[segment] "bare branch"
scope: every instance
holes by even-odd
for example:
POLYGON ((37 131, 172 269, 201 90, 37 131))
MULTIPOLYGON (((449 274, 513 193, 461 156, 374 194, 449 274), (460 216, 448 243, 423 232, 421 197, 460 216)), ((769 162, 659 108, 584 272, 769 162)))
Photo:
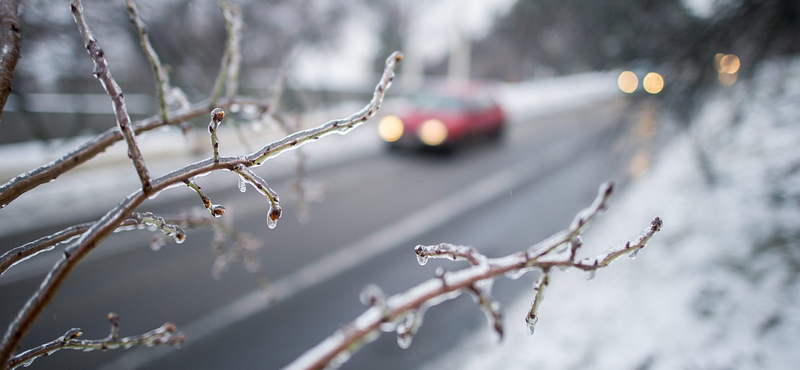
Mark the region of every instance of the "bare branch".
POLYGON ((279 204, 279 198, 276 192, 269 187, 265 180, 243 165, 238 165, 234 167, 234 171, 239 174, 240 178, 244 180, 244 182, 253 186, 261 193, 267 197, 270 203, 270 209, 268 213, 267 225, 271 229, 275 227, 278 220, 281 216, 282 210, 279 204))
MULTIPOLYGON (((42 311, 49 303, 76 264, 80 261, 123 222, 148 197, 143 188, 128 196, 93 225, 74 242, 65 249, 63 257, 56 263, 37 290, 29 299, 8 328, 0 346, 0 363, 7 362, 22 338, 42 311)), ((325 134, 349 129, 361 124, 374 114, 381 104, 384 94, 394 78, 394 67, 403 58, 399 52, 395 52, 387 59, 386 68, 375 89, 372 99, 362 110, 347 118, 328 122, 315 128, 300 132, 273 143, 246 157, 221 157, 217 162, 212 157, 169 173, 152 181, 152 192, 156 193, 185 182, 197 176, 220 170, 234 171, 237 166, 251 167, 262 164, 265 160, 284 151, 290 150, 308 141, 318 139, 325 134)))
POLYGON ((73 328, 57 339, 21 353, 11 358, 6 365, 5 369, 12 369, 22 366, 27 367, 37 358, 49 355, 63 349, 69 349, 85 351, 125 349, 135 346, 179 346, 185 341, 185 336, 179 332, 173 323, 165 323, 160 327, 137 336, 119 338, 119 317, 113 313, 109 313, 108 318, 111 323, 111 329, 108 337, 102 339, 90 340, 79 339, 83 333, 79 329, 73 328))
POLYGON ((217 131, 220 124, 225 115, 224 111, 220 108, 216 108, 210 113, 211 119, 209 125, 208 130, 211 136, 211 140, 213 153, 213 156, 215 163, 219 163, 219 145, 217 131))
POLYGON ((446 258, 455 261, 467 261, 474 265, 486 264, 486 257, 479 253, 474 247, 455 245, 447 243, 442 243, 437 245, 429 246, 418 245, 415 249, 415 253, 417 254, 417 259, 420 265, 426 265, 428 258, 446 258))
POLYGON ((146 225, 158 230, 169 236, 173 237, 176 243, 183 243, 186 238, 186 232, 180 227, 174 224, 168 223, 163 217, 155 215, 151 212, 140 213, 136 212, 131 214, 131 219, 135 221, 137 224, 146 225))
POLYGON ((71 226, 65 229, 50 235, 46 236, 12 249, 0 256, 0 276, 8 269, 16 264, 31 258, 40 253, 48 251, 53 249, 55 245, 69 240, 85 232, 93 223, 85 223, 77 225, 71 226))
POLYGON ((550 274, 551 270, 547 267, 537 279, 534 285, 534 289, 536 293, 528 314, 525 319, 528 329, 528 334, 533 335, 535 330, 535 326, 538 321, 538 309, 544 297, 545 290, 549 285, 550 274))
POLYGON ((322 137, 334 132, 345 133, 351 129, 363 123, 375 114, 380 107, 386 90, 391 84, 394 78, 394 68, 402 59, 402 54, 398 52, 394 52, 386 61, 385 68, 380 81, 376 87, 371 101, 368 105, 348 118, 330 121, 318 127, 297 132, 262 148, 256 152, 246 157, 254 166, 258 166, 264 163, 267 159, 275 156, 287 150, 299 147, 308 141, 317 140, 322 137))
POLYGON ((574 251, 581 243, 572 243, 567 258, 562 258, 563 253, 556 248, 564 243, 561 236, 572 235, 567 241, 574 240, 603 207, 613 187, 609 184, 603 184, 593 204, 579 214, 569 228, 535 245, 532 250, 515 253, 501 258, 484 259, 473 248, 457 247, 446 244, 434 246, 423 246, 415 248, 417 255, 474 261, 479 261, 470 267, 457 271, 445 273, 437 272, 437 276, 406 291, 386 299, 385 307, 373 306, 351 322, 289 364, 285 369, 322 369, 339 365, 348 358, 363 344, 374 339, 380 331, 396 331, 399 345, 404 348, 410 344, 411 339, 421 323, 424 313, 429 307, 456 297, 465 291, 472 293, 497 333, 502 336, 499 305, 489 299, 488 291, 493 279, 502 276, 517 276, 536 269, 542 272, 535 286, 536 295, 531 311, 525 316, 530 331, 538 319, 536 312, 544 295, 544 289, 549 283, 552 266, 573 267, 586 270, 606 267, 611 260, 625 253, 631 253, 644 247, 645 243, 661 228, 662 222, 658 217, 654 219, 638 238, 622 247, 616 247, 590 261, 574 262, 574 251))
POLYGON ((20 50, 21 42, 20 29, 18 19, 18 10, 19 0, 3 0, 0 4, 0 117, 2 117, 2 113, 8 97, 12 91, 16 65, 20 57, 20 50))
POLYGON ((72 0, 70 4, 74 18, 87 50, 95 63, 94 76, 99 79, 112 100, 118 128, 124 137, 128 147, 128 156, 132 161, 142 184, 142 188, 145 194, 150 194, 152 189, 150 176, 136 141, 121 89, 111 75, 104 54, 86 21, 81 0, 72 0))
MULTIPOLYGON (((0 256, 0 275, 13 266, 37 255, 40 253, 53 250, 56 245, 67 242, 80 235, 86 232, 96 222, 89 222, 71 226, 64 229, 53 234, 46 236, 12 249, 0 256)), ((185 228, 194 228, 202 226, 213 226, 213 219, 188 214, 184 215, 161 217, 164 223, 174 225, 185 228)), ((130 229, 134 229, 138 226, 145 225, 141 217, 137 218, 134 213, 134 217, 128 219, 121 223, 115 231, 122 231, 130 229)), ((224 213, 224 207, 214 205, 213 207, 215 218, 219 214, 224 213)))
POLYGON ((576 238, 595 218, 599 213, 605 210, 607 201, 613 191, 613 183, 603 183, 598 191, 598 195, 592 204, 578 213, 573 220, 568 229, 556 234, 541 242, 529 248, 528 251, 532 260, 549 253, 554 249, 576 238))
POLYGON ((243 22, 241 16, 241 12, 237 6, 232 9, 228 6, 227 0, 220 0, 220 6, 225 22, 227 33, 228 34, 225 51, 220 64, 220 69, 214 84, 210 100, 213 107, 222 94, 223 85, 227 82, 227 95, 229 98, 234 95, 238 85, 238 77, 241 60, 241 53, 240 49, 241 37, 243 30, 243 22))
POLYGON ((169 116, 167 100, 167 96, 171 90, 169 84, 168 77, 162 65, 158 55, 150 42, 147 27, 143 20, 139 14, 138 9, 132 0, 125 0, 127 10, 131 21, 137 30, 142 48, 146 55, 153 69, 156 80, 156 92, 159 99, 160 111, 164 123, 169 122, 169 116))
MULTIPOLYGON (((0 187, 0 209, 4 207, 18 197, 40 185, 50 182, 62 174, 91 159, 103 152, 112 145, 124 138, 116 127, 108 130, 81 145, 64 156, 44 165, 12 179, 0 187)), ((134 132, 138 134, 168 125, 177 125, 183 122, 208 114, 210 110, 208 100, 193 105, 188 109, 172 115, 168 122, 164 123, 160 115, 156 115, 141 121, 136 122, 132 126, 134 132)), ((252 99, 240 97, 223 101, 217 105, 221 108, 226 108, 235 104, 243 104, 259 106, 264 106, 264 102, 252 99)))
POLYGON ((225 208, 220 205, 214 205, 211 201, 209 197, 202 192, 200 187, 190 179, 185 181, 186 184, 196 192, 200 196, 204 206, 214 217, 218 217, 222 216, 225 212, 225 208))

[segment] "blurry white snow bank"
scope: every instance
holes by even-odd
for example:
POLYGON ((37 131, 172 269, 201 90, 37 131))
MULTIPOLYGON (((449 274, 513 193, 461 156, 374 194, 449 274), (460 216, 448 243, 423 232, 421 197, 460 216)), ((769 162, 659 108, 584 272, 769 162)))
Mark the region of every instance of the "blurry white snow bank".
POLYGON ((581 108, 617 96, 624 95, 619 89, 617 83, 618 71, 607 71, 605 72, 592 72, 516 83, 502 84, 498 86, 494 92, 494 97, 503 108, 511 122, 526 121, 545 115, 581 108))
POLYGON ((665 225, 633 262, 626 258, 599 272, 591 283, 578 271, 555 272, 540 309, 540 319, 534 336, 527 336, 524 321, 534 291, 505 306, 506 339, 500 344, 493 343, 486 327, 428 365, 427 369, 795 369, 800 362, 800 273, 800 59, 764 63, 751 80, 713 93, 696 119, 691 133, 680 136, 660 152, 649 174, 613 198, 609 210, 588 232, 583 253, 591 255, 635 237, 656 216, 662 217, 665 225))

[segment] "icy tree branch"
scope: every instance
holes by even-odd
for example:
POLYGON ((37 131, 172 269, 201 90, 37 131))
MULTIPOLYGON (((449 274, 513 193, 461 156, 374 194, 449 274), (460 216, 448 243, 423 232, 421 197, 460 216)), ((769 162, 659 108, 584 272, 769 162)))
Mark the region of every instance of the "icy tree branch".
POLYGON ((148 31, 147 27, 140 15, 138 9, 132 0, 125 0, 127 11, 132 22, 137 30, 142 48, 146 55, 153 69, 156 80, 156 90, 159 101, 161 117, 164 123, 169 122, 169 114, 168 110, 167 97, 171 89, 169 85, 168 77, 162 65, 159 57, 149 40, 148 31))
MULTIPOLYGON (((89 230, 96 222, 89 222, 71 226, 52 234, 27 243, 21 246, 12 249, 0 256, 0 276, 13 266, 35 256, 40 253, 53 250, 55 246, 67 242, 89 230)), ((163 217, 152 215, 151 219, 159 218, 166 224, 174 225, 179 228, 196 228, 202 226, 210 226, 216 230, 214 223, 215 220, 191 214, 180 215, 163 217)), ((120 231, 134 229, 142 225, 146 225, 145 218, 134 213, 131 217, 120 224, 116 231, 120 231)), ((215 206, 215 217, 224 213, 224 209, 220 206, 215 206)), ((226 233, 230 233, 226 228, 226 233)))
POLYGON ((282 152, 296 148, 301 144, 321 137, 332 132, 344 132, 363 123, 376 112, 380 106, 386 91, 394 78, 394 67, 403 58, 399 52, 395 52, 386 60, 386 67, 376 87, 371 101, 361 110, 348 118, 331 121, 314 128, 296 133, 266 146, 259 150, 245 157, 220 157, 217 161, 213 157, 189 165, 152 180, 150 192, 146 192, 144 188, 132 193, 107 213, 65 249, 62 257, 54 266, 9 326, 0 345, 0 363, 6 363, 34 322, 52 299, 76 264, 95 248, 129 217, 138 206, 148 199, 148 194, 155 194, 168 188, 180 185, 198 176, 219 170, 235 171, 260 165, 266 160, 282 152))
POLYGON ((258 166, 268 159, 277 155, 287 150, 295 148, 307 142, 317 140, 324 136, 334 132, 345 133, 363 123, 369 118, 373 116, 380 107, 386 90, 391 84, 394 78, 394 68, 402 59, 402 54, 398 52, 394 52, 386 61, 384 71, 379 82, 376 86, 372 99, 365 107, 351 116, 343 119, 330 121, 320 126, 307 130, 299 131, 280 140, 266 146, 248 156, 247 160, 251 162, 253 166, 258 166))
POLYGON ((502 337, 503 331, 499 304, 490 298, 490 290, 493 280, 504 275, 513 278, 534 270, 542 272, 535 285, 536 293, 532 307, 525 320, 531 334, 538 317, 536 312, 543 299, 545 287, 549 286, 551 268, 555 266, 566 268, 573 267, 584 270, 595 270, 606 266, 614 259, 624 254, 634 253, 644 247, 651 237, 661 229, 662 221, 658 217, 634 240, 594 258, 575 262, 575 251, 581 246, 577 238, 589 222, 603 209, 613 187, 604 183, 591 206, 581 211, 568 228, 537 244, 527 251, 518 252, 501 258, 486 258, 473 248, 443 244, 432 246, 419 246, 414 249, 422 265, 427 258, 441 258, 470 261, 472 266, 458 271, 448 272, 437 270, 437 276, 408 290, 385 299, 382 305, 374 304, 357 318, 305 353, 285 368, 293 370, 308 369, 321 369, 339 366, 364 344, 376 339, 380 331, 397 332, 398 344, 405 349, 409 344, 414 333, 421 324, 424 313, 430 307, 458 296, 464 291, 472 294, 478 305, 485 313, 490 324, 498 335, 502 337))
POLYGON ((216 108, 210 113, 211 119, 208 128, 208 130, 211 136, 211 141, 214 161, 217 163, 219 162, 219 143, 218 138, 217 131, 221 122, 225 115, 224 111, 220 108, 216 108))
POLYGON ((165 323, 160 327, 137 336, 119 338, 119 318, 115 313, 111 313, 107 316, 111 324, 111 329, 109 334, 106 338, 93 340, 80 339, 82 333, 80 329, 74 328, 69 330, 59 338, 21 353, 11 358, 6 364, 5 369, 12 369, 22 366, 27 367, 37 358, 50 355, 62 349, 69 349, 85 351, 125 349, 135 346, 180 346, 185 340, 184 334, 178 332, 175 325, 171 323, 165 323))
POLYGON ((231 98, 235 93, 238 88, 238 78, 241 61, 241 37, 244 27, 242 19, 241 10, 236 6, 232 7, 228 5, 227 0, 221 0, 220 5, 223 15, 227 32, 227 39, 225 51, 221 60, 219 73, 215 81, 210 100, 213 107, 222 94, 223 85, 227 85, 226 97, 231 98))
POLYGON ((18 12, 19 0, 4 0, 0 2, 0 117, 2 117, 2 113, 8 97, 12 91, 13 85, 13 80, 17 63, 20 57, 20 50, 21 42, 20 29, 18 19, 18 12))
POLYGON ((222 206, 213 204, 209 197, 203 193, 200 186, 190 179, 184 182, 199 195, 204 206, 214 217, 218 217, 222 216, 225 212, 225 208, 222 206))
POLYGON ((71 0, 70 5, 76 23, 88 52, 92 58, 95 65, 93 75, 98 78, 106 91, 111 97, 118 127, 124 138, 128 147, 128 156, 132 161, 139 177, 145 194, 150 194, 152 190, 151 179, 138 145, 131 124, 121 89, 111 75, 104 53, 88 25, 83 10, 81 0, 71 0))
MULTIPOLYGON (((123 136, 116 127, 106 131, 76 148, 62 157, 51 162, 12 179, 0 187, 0 208, 4 207, 15 199, 38 186, 49 182, 103 152, 118 141, 123 140, 123 136)), ((132 126, 134 133, 138 134, 168 125, 177 125, 182 122, 196 118, 209 113, 211 111, 208 100, 191 105, 188 110, 170 114, 170 120, 164 124, 161 116, 157 115, 135 123, 132 126)), ((219 103, 217 107, 226 108, 236 104, 243 104, 259 106, 266 105, 263 101, 248 98, 238 97, 233 99, 227 99, 219 103)))

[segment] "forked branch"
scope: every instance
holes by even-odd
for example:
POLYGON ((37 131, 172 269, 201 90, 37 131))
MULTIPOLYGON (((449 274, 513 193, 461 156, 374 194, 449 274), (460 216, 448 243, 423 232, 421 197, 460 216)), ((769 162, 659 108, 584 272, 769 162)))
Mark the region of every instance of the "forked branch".
MULTIPOLYGON (((587 224, 604 208, 612 189, 611 184, 604 184, 592 205, 579 213, 569 228, 556 234, 526 251, 519 252, 500 258, 488 258, 480 254, 474 248, 442 244, 431 246, 418 246, 414 249, 422 265, 429 258, 443 258, 469 261, 473 266, 449 273, 438 268, 435 277, 404 292, 387 298, 364 300, 372 306, 357 318, 291 363, 284 369, 323 369, 340 365, 364 344, 375 339, 380 331, 393 331, 397 333, 398 345, 404 348, 409 345, 414 334, 421 324, 424 313, 430 307, 468 292, 474 296, 477 304, 486 314, 491 326, 501 338, 503 333, 500 306, 490 298, 491 285, 495 279, 502 276, 516 277, 534 270, 539 271, 540 275, 535 286, 536 293, 532 309, 525 316, 531 334, 538 318, 537 310, 542 301, 544 288, 551 282, 550 270, 555 266, 566 268, 574 267, 582 270, 591 271, 608 266, 611 261, 625 254, 634 253, 643 248, 653 235, 662 228, 662 220, 657 218, 634 240, 594 258, 575 262, 575 253, 581 245, 576 241, 587 224)), ((379 291, 375 286, 369 286, 370 292, 379 291)), ((368 293, 369 297, 383 297, 374 293, 368 293)))
POLYGON ((111 329, 107 338, 91 340, 80 339, 82 333, 80 329, 74 328, 69 330, 62 336, 52 341, 21 353, 11 358, 6 365, 5 369, 12 369, 22 366, 27 367, 37 358, 49 355, 63 349, 69 349, 85 351, 125 349, 135 346, 179 346, 185 341, 185 336, 179 332, 174 324, 166 323, 158 328, 136 336, 125 337, 119 338, 119 317, 113 313, 109 313, 108 318, 111 324, 111 329))
MULTIPOLYGON (((36 291, 29 299, 8 328, 0 346, 0 364, 7 362, 35 320, 49 303, 74 267, 79 262, 103 240, 126 220, 138 206, 148 199, 148 193, 141 188, 124 199, 64 250, 62 258, 57 262, 36 291)), ((157 193, 171 187, 182 184, 198 176, 219 170, 235 171, 238 165, 248 168, 260 165, 269 158, 331 133, 336 132, 344 132, 363 123, 375 113, 382 103, 384 95, 394 78, 394 68, 403 57, 399 52, 395 52, 387 59, 385 69, 375 89, 372 99, 365 107, 348 118, 331 121, 309 130, 301 131, 268 145, 246 157, 220 157, 218 161, 211 157, 171 172, 152 181, 152 193, 157 193)))
POLYGON ((128 148, 128 155, 133 163, 142 184, 142 188, 145 194, 150 194, 152 190, 151 179, 143 157, 136 141, 135 134, 131 126, 131 122, 121 89, 112 76, 107 63, 104 52, 97 41, 86 21, 81 0, 72 0, 70 5, 74 18, 87 50, 94 62, 94 76, 99 79, 112 100, 113 106, 118 128, 125 140, 128 148))

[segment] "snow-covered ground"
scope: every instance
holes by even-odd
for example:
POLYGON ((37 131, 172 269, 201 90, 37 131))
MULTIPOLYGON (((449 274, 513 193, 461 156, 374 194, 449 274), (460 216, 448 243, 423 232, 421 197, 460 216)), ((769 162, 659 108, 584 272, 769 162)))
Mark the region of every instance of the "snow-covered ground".
POLYGON ((614 198, 608 211, 587 233, 584 253, 590 255, 634 237, 655 215, 663 218, 665 227, 633 261, 624 259, 598 272, 594 281, 587 281, 580 271, 555 272, 542 305, 535 335, 529 337, 523 320, 534 293, 505 304, 507 338, 500 344, 494 343, 486 327, 431 364, 428 369, 795 369, 800 363, 800 142, 800 58, 764 63, 756 72, 753 79, 713 93, 695 117, 691 132, 684 132, 659 151, 648 173, 614 198))

